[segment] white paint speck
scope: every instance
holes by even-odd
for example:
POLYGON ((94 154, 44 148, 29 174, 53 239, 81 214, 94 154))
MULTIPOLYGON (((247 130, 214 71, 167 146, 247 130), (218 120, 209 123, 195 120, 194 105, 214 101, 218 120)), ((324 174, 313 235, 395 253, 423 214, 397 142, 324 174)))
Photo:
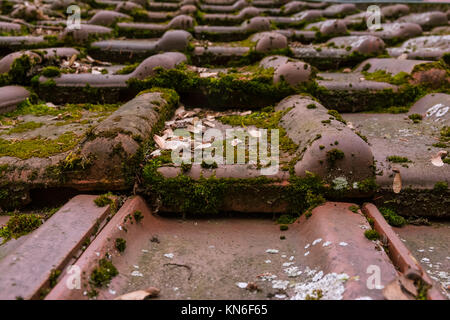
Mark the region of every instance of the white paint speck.
POLYGON ((289 283, 289 281, 285 280, 273 280, 272 283, 272 288, 277 289, 279 289, 286 290, 289 283))
POLYGON ((164 257, 171 259, 173 259, 174 255, 173 253, 166 253, 165 255, 164 253, 164 257))
POLYGON ((247 283, 245 282, 236 282, 236 284, 239 288, 244 289, 247 287, 247 283))
POLYGON ((131 276, 138 277, 143 277, 143 274, 137 270, 136 270, 132 272, 131 275, 131 276))
POLYGON ((339 245, 342 246, 346 246, 349 244, 345 242, 340 242, 339 245))
POLYGON ((268 249, 267 248, 266 253, 275 254, 276 254, 280 251, 279 250, 275 249, 268 249))
POLYGON ((308 251, 303 255, 305 256, 309 255, 310 251, 308 251))
POLYGON ((322 238, 317 238, 319 239, 314 240, 312 243, 313 246, 321 242, 322 240, 322 238))
POLYGON ((323 243, 323 247, 326 247, 331 245, 333 243, 329 241, 327 241, 323 243))
POLYGON ((267 264, 270 264, 271 262, 271 260, 265 260, 266 265, 267 264))

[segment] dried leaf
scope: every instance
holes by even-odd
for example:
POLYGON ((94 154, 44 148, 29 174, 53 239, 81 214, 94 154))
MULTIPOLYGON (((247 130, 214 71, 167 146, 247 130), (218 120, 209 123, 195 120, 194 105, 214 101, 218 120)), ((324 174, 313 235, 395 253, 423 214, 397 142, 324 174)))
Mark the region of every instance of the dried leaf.
POLYGON ((143 300, 156 297, 160 294, 160 289, 153 287, 151 287, 145 290, 140 290, 128 293, 120 296, 115 299, 116 300, 143 300))
POLYGON ((394 178, 393 185, 393 189, 394 193, 400 193, 400 192, 402 188, 402 183, 401 176, 399 172, 396 172, 394 178))
POLYGON ((203 123, 209 127, 214 128, 215 126, 215 124, 211 122, 207 121, 203 121, 205 122, 203 123))
POLYGON ((233 147, 238 145, 239 144, 243 142, 239 139, 236 138, 232 140, 231 143, 231 144, 233 147))
POLYGON ((68 66, 71 67, 75 61, 77 57, 77 55, 75 54, 73 55, 72 55, 68 63, 68 66))
POLYGON ((161 137, 155 134, 153 138, 155 142, 158 146, 161 149, 165 149, 165 140, 161 137))
POLYGON ((431 158, 431 162, 434 166, 441 167, 444 165, 444 161, 443 163, 442 158, 445 158, 447 155, 447 151, 441 150, 436 155, 431 158))
POLYGON ((411 279, 409 279, 402 275, 400 275, 398 279, 403 289, 407 291, 409 293, 414 296, 417 296, 418 292, 413 280, 411 279))
POLYGON ((402 290, 401 285, 398 279, 396 279, 390 283, 383 288, 383 293, 384 297, 388 300, 411 300, 412 298, 410 297, 402 290))
POLYGON ((260 130, 256 130, 252 129, 248 131, 251 136, 257 138, 261 137, 261 132, 260 130))
POLYGON ((213 145, 210 143, 204 143, 206 144, 201 144, 195 147, 196 150, 200 149, 204 149, 209 148, 213 145))

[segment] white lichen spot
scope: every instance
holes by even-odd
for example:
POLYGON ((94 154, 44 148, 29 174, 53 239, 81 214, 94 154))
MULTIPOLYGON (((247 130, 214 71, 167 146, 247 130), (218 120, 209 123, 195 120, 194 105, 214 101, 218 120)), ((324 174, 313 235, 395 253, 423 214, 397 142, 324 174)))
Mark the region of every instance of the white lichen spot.
POLYGON ((322 240, 322 238, 317 238, 319 239, 314 240, 312 243, 313 246, 321 242, 322 240))
POLYGON ((348 184, 346 177, 337 177, 332 181, 333 185, 333 189, 336 190, 343 190, 347 188, 348 184))
POLYGON ((322 246, 325 247, 327 247, 331 245, 333 243, 329 241, 325 241, 327 242, 324 242, 322 246))
POLYGON ((320 291, 322 295, 321 300, 341 300, 345 291, 344 283, 348 279, 348 275, 344 273, 340 274, 332 273, 324 275, 321 270, 312 280, 301 283, 297 283, 294 287, 294 295, 290 298, 293 300, 305 300, 307 296, 317 296, 316 292, 320 291))
POLYGON ((289 281, 285 280, 273 280, 272 283, 272 287, 273 289, 277 289, 286 290, 289 284, 289 281))
POLYGON ((136 270, 132 272, 131 275, 131 276, 138 277, 143 277, 143 274, 137 270, 136 270))
POLYGON ((280 251, 279 250, 275 249, 268 249, 267 248, 266 253, 275 254, 276 254, 280 251))

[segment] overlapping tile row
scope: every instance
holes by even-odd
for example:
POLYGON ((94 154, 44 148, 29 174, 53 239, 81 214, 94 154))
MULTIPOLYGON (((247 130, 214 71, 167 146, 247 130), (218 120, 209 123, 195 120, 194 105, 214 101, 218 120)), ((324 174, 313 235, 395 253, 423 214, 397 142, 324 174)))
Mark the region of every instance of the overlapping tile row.
MULTIPOLYGON (((367 112, 387 112, 393 124, 405 116, 391 114, 392 110, 406 109, 427 94, 448 93, 448 49, 450 45, 447 4, 437 4, 424 8, 417 4, 382 4, 380 26, 374 29, 367 27, 372 13, 367 11, 367 4, 290 1, 144 1, 77 1, 81 16, 80 28, 71 28, 66 11, 72 1, 46 1, 42 6, 16 1, 2 8, 0 19, 0 78, 3 112, 8 112, 3 118, 1 163, 6 166, 2 173, 2 184, 8 192, 17 191, 24 203, 30 200, 20 192, 35 188, 68 187, 80 190, 128 189, 137 181, 142 181, 138 171, 150 160, 144 154, 153 151, 153 134, 161 134, 161 123, 171 119, 178 94, 183 105, 226 114, 230 109, 248 109, 257 113, 267 106, 276 106, 272 112, 286 113, 278 124, 297 147, 285 169, 275 178, 286 182, 292 174, 303 178, 308 171, 319 175, 332 190, 342 187, 354 196, 366 196, 375 190, 358 189, 358 183, 376 179, 391 197, 392 176, 378 176, 380 165, 388 156, 376 142, 382 134, 367 134, 368 123, 388 125, 384 118, 367 112), (38 141, 53 147, 46 152, 31 150, 38 141), (335 150, 342 152, 332 166, 328 159, 335 150), (108 107, 91 107, 90 104, 115 104, 108 107), (65 104, 84 104, 76 108, 65 104), (137 96, 144 89, 147 93, 137 96)), ((447 124, 445 114, 436 128, 426 132, 426 157, 441 150, 433 144, 447 124)), ((239 165, 211 170, 192 165, 192 176, 202 173, 232 178, 239 165)), ((437 182, 449 180, 446 165, 433 168, 428 190, 437 182)), ((428 115, 440 102, 445 110, 446 101, 433 100, 433 104, 407 115, 428 115)), ((287 207, 280 202, 278 210, 274 204, 265 207, 254 205, 253 210, 282 212, 287 207)), ((421 129, 432 121, 424 118, 420 123, 406 122, 404 130, 421 129)), ((180 168, 168 165, 166 170, 178 175, 180 168)), ((394 168, 409 182, 403 168, 394 168)), ((412 177, 419 173, 413 165, 409 171, 412 177)), ((410 187, 417 188, 416 178, 411 178, 410 187)))

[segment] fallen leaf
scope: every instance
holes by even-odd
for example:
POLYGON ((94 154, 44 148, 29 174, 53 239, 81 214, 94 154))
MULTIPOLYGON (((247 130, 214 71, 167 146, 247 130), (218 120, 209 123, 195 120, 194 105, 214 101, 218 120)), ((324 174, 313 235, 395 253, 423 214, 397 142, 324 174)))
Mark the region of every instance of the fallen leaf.
POLYGON ((204 149, 209 148, 213 145, 210 143, 204 143, 206 144, 201 144, 196 146, 195 148, 196 150, 200 149, 204 149))
POLYGON ((399 171, 394 171, 395 173, 393 184, 393 189, 394 193, 400 193, 400 192, 402 188, 402 183, 401 176, 399 171))
POLYGON ((258 290, 258 286, 253 282, 249 282, 246 287, 246 289, 250 291, 254 291, 258 290))
POLYGON ((231 143, 231 144, 233 147, 238 145, 239 144, 243 142, 239 139, 236 138, 232 140, 231 143))
POLYGON ((145 290, 140 290, 128 293, 115 298, 115 300, 143 300, 156 297, 160 294, 160 289, 153 287, 151 287, 145 290))
POLYGON ((441 150, 436 155, 431 158, 431 161, 434 166, 441 167, 444 165, 444 162, 441 160, 447 156, 447 151, 441 150))
POLYGON ((158 146, 161 149, 165 149, 165 140, 161 137, 155 134, 153 138, 155 142, 158 146))

